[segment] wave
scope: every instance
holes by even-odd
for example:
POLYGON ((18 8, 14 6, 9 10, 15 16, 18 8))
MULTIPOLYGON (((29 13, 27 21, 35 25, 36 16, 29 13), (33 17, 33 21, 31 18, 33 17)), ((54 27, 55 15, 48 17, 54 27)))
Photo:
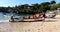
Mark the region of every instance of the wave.
POLYGON ((0 20, 0 22, 9 22, 9 20, 0 20))

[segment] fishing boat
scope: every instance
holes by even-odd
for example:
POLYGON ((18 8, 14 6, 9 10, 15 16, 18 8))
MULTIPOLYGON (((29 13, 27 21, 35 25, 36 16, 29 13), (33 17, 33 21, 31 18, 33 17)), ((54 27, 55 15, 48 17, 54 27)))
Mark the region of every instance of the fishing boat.
MULTIPOLYGON (((17 17, 19 16, 14 16, 8 21, 15 22, 29 22, 38 21, 42 21, 46 19, 42 16, 44 15, 38 14, 34 14, 36 15, 29 16, 25 16, 17 17)), ((52 16, 47 16, 46 14, 46 18, 53 18, 57 15, 54 13, 49 13, 51 14, 48 14, 52 16)))
POLYGON ((44 19, 40 14, 36 14, 32 16, 24 16, 20 17, 16 16, 10 17, 12 18, 8 21, 13 22, 28 22, 39 21, 43 21, 44 19))
POLYGON ((32 16, 27 16, 23 17, 23 21, 43 21, 44 19, 42 16, 44 15, 36 14, 32 16))
POLYGON ((34 18, 36 19, 32 18, 34 19, 24 19, 22 20, 26 22, 27 21, 33 21, 31 22, 36 21, 43 21, 45 19, 43 18, 34 18))

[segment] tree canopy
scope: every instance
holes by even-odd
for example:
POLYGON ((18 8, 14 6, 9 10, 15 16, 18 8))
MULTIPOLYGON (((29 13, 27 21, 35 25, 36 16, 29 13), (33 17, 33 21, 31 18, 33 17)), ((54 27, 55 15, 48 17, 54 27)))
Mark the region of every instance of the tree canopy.
POLYGON ((4 12, 15 13, 22 13, 26 14, 24 13, 32 14, 36 13, 45 12, 48 10, 57 10, 55 9, 60 8, 60 3, 56 4, 56 2, 54 0, 50 2, 44 2, 40 4, 36 3, 36 4, 29 5, 29 4, 20 5, 13 7, 8 7, 10 6, 6 7, 0 7, 0 12, 4 12))

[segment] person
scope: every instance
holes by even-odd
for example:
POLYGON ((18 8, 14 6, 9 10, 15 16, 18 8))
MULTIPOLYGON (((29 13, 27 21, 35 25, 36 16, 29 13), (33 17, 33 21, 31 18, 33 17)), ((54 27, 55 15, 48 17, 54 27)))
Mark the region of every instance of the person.
POLYGON ((33 15, 33 19, 36 19, 36 17, 37 16, 33 15))
POLYGON ((44 11, 43 14, 43 20, 45 20, 46 16, 44 11))
POLYGON ((14 21, 13 16, 11 16, 11 20, 14 21))
POLYGON ((30 16, 28 16, 28 19, 30 19, 30 16))

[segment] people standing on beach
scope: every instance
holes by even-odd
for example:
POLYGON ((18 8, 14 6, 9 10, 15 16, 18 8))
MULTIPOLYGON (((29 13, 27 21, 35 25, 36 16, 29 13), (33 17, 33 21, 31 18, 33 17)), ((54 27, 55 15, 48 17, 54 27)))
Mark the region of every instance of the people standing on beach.
POLYGON ((43 17, 44 19, 42 20, 45 20, 46 17, 45 12, 41 12, 43 13, 43 17))
POLYGON ((11 16, 11 20, 14 21, 13 16, 11 16))

